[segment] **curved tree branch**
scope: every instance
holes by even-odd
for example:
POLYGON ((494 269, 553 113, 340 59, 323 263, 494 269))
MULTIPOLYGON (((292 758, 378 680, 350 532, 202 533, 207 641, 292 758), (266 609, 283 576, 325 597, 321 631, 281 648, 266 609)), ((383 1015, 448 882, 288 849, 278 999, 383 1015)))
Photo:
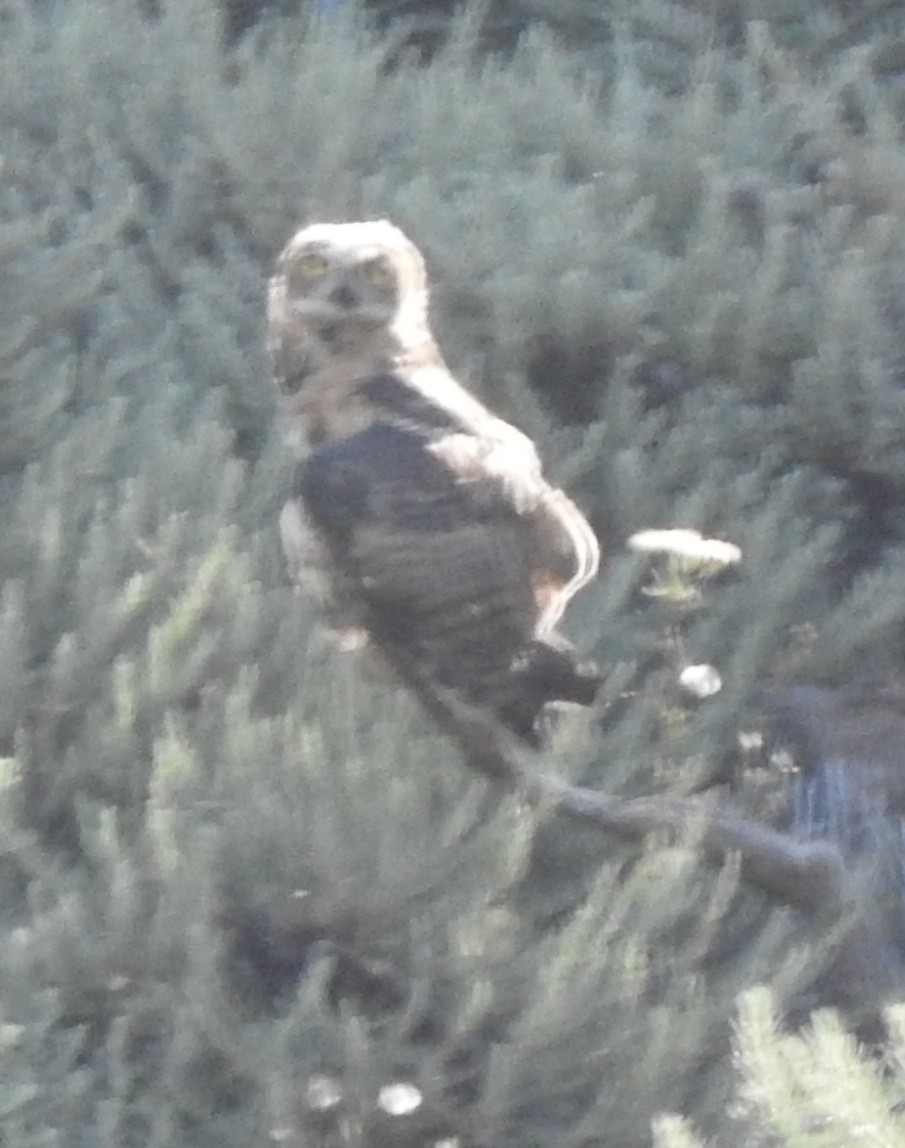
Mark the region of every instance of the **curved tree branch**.
POLYGON ((666 795, 626 798, 575 785, 545 772, 536 762, 535 756, 489 716, 464 702, 452 692, 406 675, 406 681, 430 715, 464 749, 469 765, 491 779, 502 782, 534 801, 543 801, 565 815, 595 825, 626 840, 638 842, 655 835, 672 840, 691 837, 710 858, 720 862, 729 854, 739 854, 743 877, 777 901, 812 911, 823 909, 838 911, 847 902, 848 873, 839 850, 828 842, 800 841, 719 805, 706 797, 678 797, 666 795))
POLYGON ((594 826, 628 841, 641 843, 651 838, 691 842, 712 862, 720 864, 730 855, 738 856, 742 879, 774 901, 838 925, 832 959, 835 1000, 855 1012, 875 1016, 876 1006, 901 986, 904 970, 901 957, 891 946, 888 928, 871 897, 866 897, 837 846, 830 841, 802 841, 742 815, 707 796, 678 797, 667 795, 625 798, 571 784, 544 771, 537 756, 483 711, 462 701, 455 692, 432 683, 403 655, 384 650, 401 678, 436 723, 459 744, 469 766, 493 781, 506 785, 534 802, 543 802, 559 814, 594 826))

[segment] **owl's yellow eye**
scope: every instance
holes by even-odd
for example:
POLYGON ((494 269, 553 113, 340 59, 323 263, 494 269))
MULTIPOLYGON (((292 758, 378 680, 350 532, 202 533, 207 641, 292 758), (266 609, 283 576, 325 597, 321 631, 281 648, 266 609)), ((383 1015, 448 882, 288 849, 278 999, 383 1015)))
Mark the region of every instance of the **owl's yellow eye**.
POLYGON ((326 271, 328 267, 328 263, 323 257, 313 254, 306 254, 297 259, 294 264, 294 270, 302 277, 308 279, 313 279, 322 276, 326 271))
POLYGON ((392 270, 381 260, 374 260, 364 265, 364 274, 368 281, 374 285, 380 287, 386 287, 392 285, 394 281, 394 276, 392 270))

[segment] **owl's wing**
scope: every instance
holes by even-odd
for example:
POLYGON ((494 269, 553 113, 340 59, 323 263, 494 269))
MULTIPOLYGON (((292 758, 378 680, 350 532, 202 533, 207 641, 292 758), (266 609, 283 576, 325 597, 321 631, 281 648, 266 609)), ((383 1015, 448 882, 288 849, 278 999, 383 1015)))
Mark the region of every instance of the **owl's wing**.
POLYGON ((475 499, 472 487, 431 451, 428 437, 389 423, 375 423, 364 432, 317 450, 299 465, 295 491, 328 551, 338 583, 358 600, 362 623, 378 645, 403 654, 422 673, 500 710, 514 689, 513 664, 533 639, 537 614, 531 583, 531 534, 518 514, 502 500, 475 499))
POLYGON ((521 519, 505 501, 476 498, 474 488, 432 452, 429 438, 403 427, 378 421, 362 432, 313 452, 297 467, 296 492, 336 564, 376 609, 405 611, 410 618, 396 620, 403 629, 411 619, 458 608, 479 612, 508 613, 520 636, 530 635, 533 628, 533 605, 530 593, 530 535, 521 519))
POLYGON ((479 435, 451 434, 439 439, 431 448, 463 482, 472 485, 472 499, 477 503, 501 504, 517 514, 530 534, 531 566, 530 578, 538 614, 536 630, 541 634, 551 632, 571 597, 597 573, 600 554, 596 536, 582 513, 563 491, 550 486, 543 477, 539 458, 532 441, 509 424, 492 417, 488 422, 486 433, 479 435))
POLYGON ((397 424, 376 422, 360 433, 312 452, 297 468, 295 494, 328 556, 338 599, 354 604, 357 621, 387 653, 402 658, 422 676, 460 690, 474 702, 494 710, 508 726, 530 741, 536 716, 547 702, 563 697, 587 704, 596 688, 596 676, 580 665, 567 643, 559 644, 538 631, 536 496, 527 484, 523 489, 493 473, 455 467, 430 435, 397 424))
POLYGON ((409 428, 429 440, 428 450, 435 458, 440 459, 467 493, 473 511, 478 506, 495 507, 502 516, 516 514, 531 537, 532 583, 538 615, 538 633, 551 632, 572 595, 597 573, 600 555, 597 539, 583 514, 562 491, 551 487, 544 478, 534 442, 510 424, 496 417, 453 379, 441 363, 395 373, 377 373, 359 386, 360 393, 395 425, 409 428))

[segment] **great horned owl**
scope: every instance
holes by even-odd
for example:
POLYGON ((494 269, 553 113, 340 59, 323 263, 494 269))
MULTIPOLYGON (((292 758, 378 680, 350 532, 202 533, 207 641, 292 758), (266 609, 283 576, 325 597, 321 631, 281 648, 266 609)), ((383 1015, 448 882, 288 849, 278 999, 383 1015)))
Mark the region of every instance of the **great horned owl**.
POLYGON ((600 551, 592 529, 572 501, 544 479, 535 446, 524 434, 493 414, 452 377, 428 328, 426 270, 420 251, 398 228, 382 220, 308 226, 296 233, 279 256, 268 292, 268 335, 284 432, 298 459, 293 496, 281 514, 281 536, 292 576, 301 589, 317 594, 340 633, 362 636, 398 664, 402 661, 424 679, 460 692, 468 702, 483 707, 526 742, 537 744, 537 717, 550 701, 592 702, 599 682, 597 674, 554 629, 568 601, 597 571, 600 551))

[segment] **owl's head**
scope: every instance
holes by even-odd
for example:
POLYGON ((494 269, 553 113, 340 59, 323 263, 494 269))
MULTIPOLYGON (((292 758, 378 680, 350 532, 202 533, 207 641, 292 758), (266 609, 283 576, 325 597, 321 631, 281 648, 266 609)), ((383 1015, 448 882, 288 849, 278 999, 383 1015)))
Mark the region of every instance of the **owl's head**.
POLYGON ((294 330, 340 346, 357 344, 361 339, 386 332, 401 350, 409 349, 427 338, 427 286, 424 262, 418 249, 398 228, 385 220, 312 224, 297 232, 280 254, 270 286, 267 317, 285 333, 294 330))

